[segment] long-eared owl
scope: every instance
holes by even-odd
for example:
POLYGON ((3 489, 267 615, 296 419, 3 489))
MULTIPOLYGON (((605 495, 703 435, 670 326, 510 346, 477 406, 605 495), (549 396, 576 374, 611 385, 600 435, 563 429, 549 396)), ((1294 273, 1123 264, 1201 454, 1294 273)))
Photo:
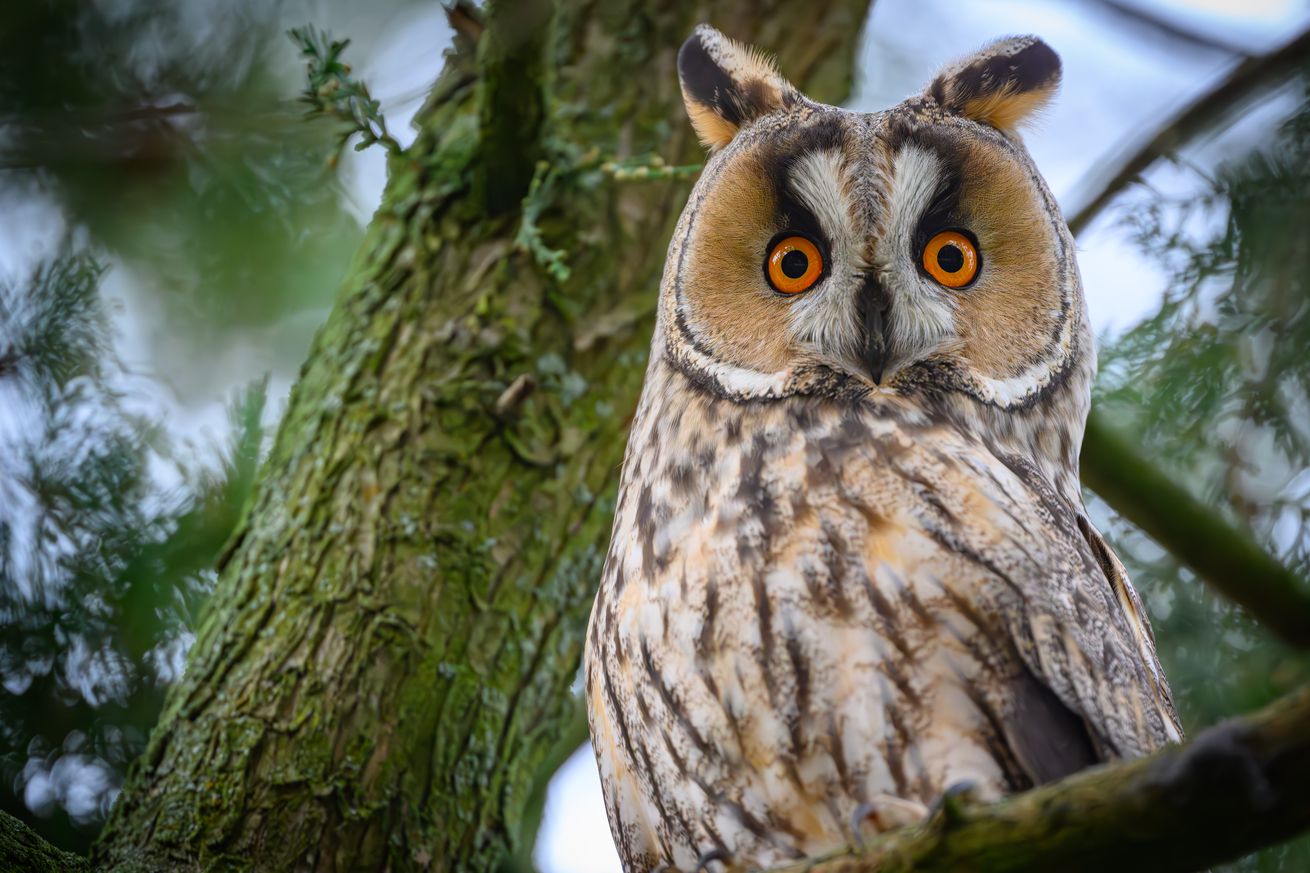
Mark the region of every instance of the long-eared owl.
POLYGON ((882 112, 858 113, 814 102, 797 91, 760 55, 701 25, 681 49, 677 65, 691 123, 712 154, 681 216, 668 251, 648 372, 627 448, 612 539, 586 642, 585 680, 591 729, 613 834, 627 870, 693 869, 710 856, 760 868, 851 844, 859 827, 887 827, 916 817, 953 785, 968 784, 983 800, 1026 789, 1102 761, 1145 754, 1182 736, 1146 617, 1120 563, 1085 516, 1077 464, 1096 362, 1073 245, 1061 213, 1019 138, 1016 128, 1054 94, 1061 74, 1058 56, 1036 37, 1006 38, 945 69, 920 94, 882 112))

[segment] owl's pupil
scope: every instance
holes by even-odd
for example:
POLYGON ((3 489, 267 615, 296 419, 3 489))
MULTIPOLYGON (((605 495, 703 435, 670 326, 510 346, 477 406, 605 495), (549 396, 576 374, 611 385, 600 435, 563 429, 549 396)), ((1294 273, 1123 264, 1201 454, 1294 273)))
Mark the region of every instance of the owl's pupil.
POLYGON ((960 249, 954 245, 945 245, 937 252, 937 263, 946 273, 955 273, 962 269, 965 261, 964 256, 960 249))
POLYGON ((797 279, 805 274, 809 266, 809 259, 802 251, 792 250, 784 255, 781 260, 780 265, 783 274, 791 279, 797 279))

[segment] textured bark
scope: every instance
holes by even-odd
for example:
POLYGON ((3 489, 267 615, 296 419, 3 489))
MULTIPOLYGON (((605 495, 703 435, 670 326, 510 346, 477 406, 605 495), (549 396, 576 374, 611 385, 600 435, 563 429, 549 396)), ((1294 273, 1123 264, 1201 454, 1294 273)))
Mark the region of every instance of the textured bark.
POLYGON ((942 804, 924 824, 891 833, 860 852, 851 852, 778 870, 820 873, 1019 873, 1103 873, 1187 873, 1236 858, 1310 828, 1310 689, 1301 689, 1253 715, 1219 724, 1182 746, 1172 746, 1143 759, 1088 770, 1052 784, 984 806, 970 806, 957 797, 942 804))
POLYGON ((778 51, 782 69, 819 99, 838 100, 847 90, 868 0, 815 4, 706 3, 561 3, 548 33, 497 33, 494 14, 485 31, 461 8, 461 46, 419 117, 415 146, 391 159, 389 184, 344 287, 296 385, 251 507, 227 556, 182 681, 173 688, 147 751, 133 767, 92 859, 107 869, 490 870, 512 856, 542 768, 576 720, 571 694, 585 622, 604 551, 626 428, 643 373, 665 245, 689 184, 673 179, 622 185, 600 171, 603 160, 657 154, 670 161, 696 160, 699 153, 683 114, 675 70, 675 52, 698 19, 778 51), (500 107, 547 107, 530 141, 496 115, 500 107), (543 45, 548 76, 508 81, 533 65, 515 59, 543 45), (528 167, 505 162, 538 155, 528 167))
MULTIPOLYGON (((783 71, 817 97, 834 101, 847 87, 864 4, 850 0, 822 10, 802 3, 761 11, 745 0, 714 5, 566 4, 550 31, 504 32, 454 57, 422 115, 416 146, 393 160, 386 197, 295 391, 253 505, 229 553, 183 682, 174 689, 147 753, 135 767, 96 852, 97 869, 455 869, 486 870, 523 860, 540 809, 542 777, 578 737, 577 701, 569 693, 605 537, 626 424, 641 379, 665 242, 688 186, 673 180, 620 185, 599 171, 602 160, 657 153, 674 162, 696 158, 674 77, 674 53, 696 19, 780 51, 783 71), (511 77, 538 68, 549 72, 550 93, 533 93, 538 76, 511 77), (514 204, 534 178, 537 184, 523 213, 514 204)), ((1310 698, 1304 693, 1149 759, 1095 770, 988 807, 947 806, 928 823, 818 865, 825 870, 1184 870, 1275 841, 1310 823, 1310 698)), ((54 849, 0 813, 0 869, 83 871, 87 862, 54 849)), ((482 29, 461 11, 465 39, 482 29)))
POLYGON ((7 813, 0 811, 0 870, 20 873, 89 873, 91 866, 85 859, 61 850, 48 843, 25 824, 7 813))

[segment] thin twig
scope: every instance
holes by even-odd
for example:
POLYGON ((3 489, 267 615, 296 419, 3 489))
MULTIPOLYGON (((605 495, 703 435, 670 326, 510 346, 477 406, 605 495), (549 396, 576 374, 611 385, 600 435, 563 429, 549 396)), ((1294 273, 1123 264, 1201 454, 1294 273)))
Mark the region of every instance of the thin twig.
MULTIPOLYGON (((1199 136, 1215 129, 1216 125, 1234 109, 1258 93, 1270 87, 1299 67, 1305 66, 1310 55, 1310 29, 1276 51, 1241 62, 1215 87, 1197 99, 1169 121, 1148 141, 1139 146, 1117 164, 1118 168, 1108 180, 1096 186, 1097 194, 1075 211, 1067 224, 1076 236, 1128 185, 1159 158, 1176 151, 1199 136)), ((1093 187, 1089 181, 1082 186, 1085 190, 1093 187)))
POLYGON ((332 40, 326 33, 311 26, 289 30, 288 35, 299 48, 307 66, 307 84, 300 101, 310 107, 307 113, 309 117, 321 116, 333 118, 345 123, 345 129, 339 138, 339 150, 351 136, 356 134, 361 138, 355 149, 361 150, 373 144, 381 144, 390 154, 399 154, 403 149, 389 132, 382 114, 380 101, 372 96, 366 84, 355 77, 350 66, 341 59, 350 40, 332 40))
POLYGON ((1206 33, 1188 26, 1177 20, 1171 20, 1151 6, 1140 5, 1128 0, 1097 0, 1098 4, 1115 14, 1145 28, 1174 40, 1188 43, 1199 48, 1221 51, 1245 57, 1251 53, 1240 46, 1224 40, 1220 34, 1206 33))

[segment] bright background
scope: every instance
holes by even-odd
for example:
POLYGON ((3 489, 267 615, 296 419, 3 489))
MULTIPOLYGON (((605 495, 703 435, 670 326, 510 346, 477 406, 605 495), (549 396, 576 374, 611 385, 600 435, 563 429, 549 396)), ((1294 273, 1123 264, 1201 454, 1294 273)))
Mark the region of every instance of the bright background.
MULTIPOLYGON (((287 27, 309 22, 354 41, 348 53, 359 75, 379 98, 390 129, 403 146, 413 138, 408 124, 439 68, 450 33, 437 3, 382 3, 364 15, 350 3, 287 2, 268 9, 242 0, 178 2, 175 13, 154 18, 147 3, 117 0, 100 4, 109 18, 146 22, 122 40, 127 64, 147 89, 185 59, 223 79, 211 92, 231 101, 212 131, 186 131, 232 160, 192 161, 176 176, 134 158, 125 172, 158 175, 145 193, 121 180, 107 180, 111 210, 91 198, 84 173, 95 161, 77 155, 38 172, 23 154, 22 117, 0 114, 0 151, 16 149, 0 166, 0 283, 19 284, 72 237, 101 243, 107 270, 100 291, 111 303, 113 347, 122 363, 112 382, 131 411, 161 423, 169 439, 199 464, 212 463, 229 438, 233 393, 267 374, 270 394, 262 418, 274 425, 316 328, 328 314, 337 282, 386 181, 381 150, 345 151, 338 175, 316 175, 314 161, 288 171, 304 155, 282 152, 281 135, 244 116, 251 99, 292 100, 302 86, 303 68, 293 46, 277 34, 287 27), (224 262, 211 265, 196 256, 197 237, 221 221, 236 240, 220 240, 224 262), (280 198, 260 188, 292 179, 280 198), (303 214, 296 207, 308 190, 314 195, 303 214), (248 262, 233 263, 232 252, 248 252, 248 262), (194 196, 175 193, 190 184, 194 196)), ((877 0, 862 44, 856 93, 848 107, 876 111, 911 95, 945 62, 1001 35, 1035 32, 1057 49, 1064 62, 1063 92, 1025 139, 1067 215, 1080 207, 1123 157, 1246 55, 1266 53, 1310 25, 1310 4, 1301 0, 986 0, 877 0)), ((1105 342, 1157 311, 1170 277, 1159 257, 1145 253, 1121 218, 1148 198, 1187 195, 1219 162, 1261 145, 1296 106, 1295 95, 1283 90, 1247 107, 1229 128, 1187 149, 1177 163, 1162 162, 1079 238, 1079 255, 1092 321, 1105 342)), ((589 748, 572 756, 553 781, 536 857, 541 869, 558 873, 618 871, 589 748)), ((29 808, 93 823, 112 793, 115 767, 90 755, 35 753, 25 762, 19 750, 9 753, 8 770, 29 808)), ((0 384, 0 459, 37 439, 23 400, 0 384)), ((186 632, 159 657, 161 678, 181 668, 186 632)), ((165 485, 180 476, 171 464, 158 462, 153 472, 165 485)), ((100 682, 94 662, 82 674, 89 695, 100 682)), ((2 664, 11 695, 26 687, 2 664)), ((186 95, 160 94, 160 106, 186 95)), ((22 514, 21 500, 0 511, 22 514)), ((733 21, 713 22, 731 36, 733 21)))

